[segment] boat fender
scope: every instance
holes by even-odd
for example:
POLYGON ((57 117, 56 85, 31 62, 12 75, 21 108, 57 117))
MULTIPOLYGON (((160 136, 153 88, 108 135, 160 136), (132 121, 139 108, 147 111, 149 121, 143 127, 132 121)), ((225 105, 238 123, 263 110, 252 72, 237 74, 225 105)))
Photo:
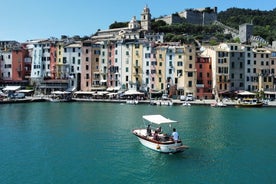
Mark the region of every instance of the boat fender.
POLYGON ((160 149, 160 145, 158 145, 157 144, 156 149, 160 149))

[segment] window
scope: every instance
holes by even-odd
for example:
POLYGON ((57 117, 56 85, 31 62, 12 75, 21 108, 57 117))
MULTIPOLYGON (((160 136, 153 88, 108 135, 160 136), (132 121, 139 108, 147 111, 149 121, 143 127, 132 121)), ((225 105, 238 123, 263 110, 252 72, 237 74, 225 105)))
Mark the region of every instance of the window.
POLYGON ((182 61, 178 61, 177 64, 177 66, 183 66, 183 62, 182 61))
POLYGON ((188 77, 193 77, 193 72, 188 72, 188 77))
POLYGON ((190 69, 194 67, 193 66, 192 64, 189 64, 189 67, 190 69))
POLYGON ((192 87, 192 81, 188 81, 188 87, 192 87))
POLYGON ((193 57, 191 56, 189 56, 189 60, 193 60, 193 57))
POLYGON ((126 66, 126 72, 130 71, 129 70, 128 66, 127 68, 126 66))
POLYGON ((182 76, 182 70, 177 70, 177 76, 180 77, 182 76))

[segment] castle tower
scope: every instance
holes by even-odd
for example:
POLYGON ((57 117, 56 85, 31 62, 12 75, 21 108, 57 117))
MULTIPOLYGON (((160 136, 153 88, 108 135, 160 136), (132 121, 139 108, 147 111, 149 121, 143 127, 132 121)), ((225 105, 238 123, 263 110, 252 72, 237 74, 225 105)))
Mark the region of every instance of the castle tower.
POLYGON ((246 24, 239 25, 239 34, 240 42, 243 43, 248 43, 250 40, 250 38, 253 34, 253 24, 245 23, 246 24))
POLYGON ((145 30, 150 31, 151 29, 151 17, 150 10, 147 5, 146 5, 141 14, 141 28, 145 30))

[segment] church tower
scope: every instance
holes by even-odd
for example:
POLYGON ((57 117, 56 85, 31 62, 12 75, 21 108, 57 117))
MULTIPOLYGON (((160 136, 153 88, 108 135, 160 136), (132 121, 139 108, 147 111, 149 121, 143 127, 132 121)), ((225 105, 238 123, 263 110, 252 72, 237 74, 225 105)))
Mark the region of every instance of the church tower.
POLYGON ((141 14, 141 28, 147 31, 150 31, 151 29, 151 17, 150 10, 147 5, 146 5, 141 14))

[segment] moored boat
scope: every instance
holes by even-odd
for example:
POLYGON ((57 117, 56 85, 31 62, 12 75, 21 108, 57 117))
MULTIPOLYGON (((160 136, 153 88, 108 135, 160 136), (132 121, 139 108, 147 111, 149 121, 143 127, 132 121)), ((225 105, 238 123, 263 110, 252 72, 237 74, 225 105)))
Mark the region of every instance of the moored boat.
MULTIPOLYGON (((185 145, 183 145, 181 138, 176 141, 175 141, 169 136, 163 132, 159 132, 150 130, 150 132, 149 133, 147 128, 141 128, 139 129, 134 129, 132 132, 138 139, 142 145, 158 152, 167 153, 174 153, 183 151, 189 147, 185 145)), ((147 122, 148 126, 152 124, 159 126, 162 124, 164 125, 165 124, 170 125, 171 128, 171 124, 177 123, 177 121, 171 120, 162 116, 163 115, 146 115, 142 118, 147 122)))
POLYGON ((192 105, 186 101, 181 105, 184 106, 188 106, 188 107, 192 105))
POLYGON ((212 107, 226 107, 227 105, 222 102, 216 102, 209 105, 212 107))
POLYGON ((245 98, 243 99, 236 104, 237 107, 261 107, 265 104, 263 102, 259 101, 255 98, 245 98))
POLYGON ((48 98, 44 98, 48 101, 53 102, 68 102, 72 101, 72 97, 71 92, 63 91, 54 91, 48 98))

